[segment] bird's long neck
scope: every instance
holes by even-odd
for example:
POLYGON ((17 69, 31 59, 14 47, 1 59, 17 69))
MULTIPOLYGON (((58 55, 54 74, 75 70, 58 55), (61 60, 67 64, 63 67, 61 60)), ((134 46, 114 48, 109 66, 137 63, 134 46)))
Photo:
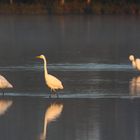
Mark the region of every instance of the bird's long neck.
POLYGON ((133 60, 132 63, 133 68, 136 68, 137 67, 136 64, 135 60, 133 60))
POLYGON ((46 77, 48 74, 47 67, 47 63, 45 58, 43 58, 44 62, 44 73, 46 77))

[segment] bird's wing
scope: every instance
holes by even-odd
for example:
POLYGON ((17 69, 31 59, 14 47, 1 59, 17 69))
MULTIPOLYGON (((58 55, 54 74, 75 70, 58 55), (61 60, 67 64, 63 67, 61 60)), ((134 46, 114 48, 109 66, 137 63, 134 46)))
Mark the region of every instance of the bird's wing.
POLYGON ((55 87, 55 88, 58 87, 59 89, 59 85, 61 88, 62 84, 61 81, 59 79, 52 75, 48 74, 47 81, 47 83, 55 87))
POLYGON ((8 81, 6 78, 1 75, 0 76, 0 88, 5 88, 12 87, 12 86, 8 81))
POLYGON ((0 76, 0 80, 7 81, 5 77, 1 75, 0 76))
POLYGON ((137 58, 135 62, 136 62, 136 66, 139 71, 140 69, 140 59, 137 58))

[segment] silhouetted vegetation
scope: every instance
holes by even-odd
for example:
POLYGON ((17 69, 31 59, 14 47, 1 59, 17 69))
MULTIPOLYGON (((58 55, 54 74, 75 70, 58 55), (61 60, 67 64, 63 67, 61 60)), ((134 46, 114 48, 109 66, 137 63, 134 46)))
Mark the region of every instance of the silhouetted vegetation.
POLYGON ((84 14, 82 13, 91 14, 135 14, 139 15, 140 13, 140 0, 88 0, 90 1, 86 0, 0 0, 0 13, 13 13, 26 14, 30 13, 37 14, 84 14))

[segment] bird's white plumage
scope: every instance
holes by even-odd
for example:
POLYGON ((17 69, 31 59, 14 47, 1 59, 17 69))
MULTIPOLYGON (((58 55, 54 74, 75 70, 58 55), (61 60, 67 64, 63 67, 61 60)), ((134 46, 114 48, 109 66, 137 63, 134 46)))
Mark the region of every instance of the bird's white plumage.
POLYGON ((135 61, 137 70, 139 70, 140 72, 140 59, 137 58, 135 61))
POLYGON ((134 56, 132 55, 130 55, 129 58, 130 61, 133 61, 134 60, 134 56))
POLYGON ((4 77, 1 75, 0 76, 0 87, 1 89, 8 88, 13 88, 12 84, 10 84, 8 80, 4 77))
POLYGON ((140 71, 140 59, 138 58, 135 59, 134 55, 130 55, 129 58, 129 59, 132 63, 133 68, 134 68, 140 71))
POLYGON ((60 80, 55 77, 55 76, 48 74, 46 80, 46 84, 47 84, 50 89, 51 87, 51 90, 55 91, 57 89, 63 89, 63 86, 60 80))
POLYGON ((43 55, 38 56, 36 57, 44 60, 44 72, 45 74, 44 75, 45 81, 48 87, 53 91, 57 90, 58 89, 63 89, 63 87, 62 83, 59 79, 52 75, 48 74, 47 66, 47 62, 45 56, 43 55))

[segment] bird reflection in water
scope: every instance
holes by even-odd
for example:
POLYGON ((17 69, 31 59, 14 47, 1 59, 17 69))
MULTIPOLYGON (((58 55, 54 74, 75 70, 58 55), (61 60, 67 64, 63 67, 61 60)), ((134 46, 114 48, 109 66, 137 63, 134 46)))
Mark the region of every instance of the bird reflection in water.
POLYGON ((4 114, 5 114, 6 111, 10 108, 13 103, 13 101, 9 100, 0 100, 0 116, 4 114))
POLYGON ((47 127, 49 123, 53 121, 60 116, 61 113, 63 109, 63 104, 59 103, 54 103, 50 105, 47 109, 45 113, 44 122, 44 126, 43 133, 41 135, 40 140, 45 140, 47 136, 47 127))
POLYGON ((140 76, 132 78, 132 80, 130 82, 130 95, 133 96, 140 95, 140 76))

